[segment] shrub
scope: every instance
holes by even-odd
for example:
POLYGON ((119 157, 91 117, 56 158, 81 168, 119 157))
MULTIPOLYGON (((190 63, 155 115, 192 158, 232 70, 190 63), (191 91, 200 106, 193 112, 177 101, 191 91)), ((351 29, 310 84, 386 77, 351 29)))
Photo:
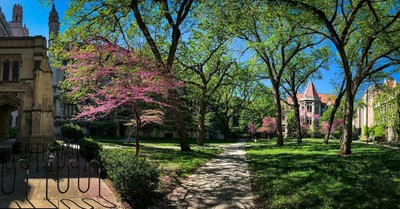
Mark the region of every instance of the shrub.
POLYGON ((141 205, 141 207, 145 207, 146 200, 151 196, 154 190, 158 187, 159 179, 158 180, 159 174, 155 167, 150 164, 144 159, 134 156, 133 153, 125 150, 117 149, 109 149, 101 152, 101 160, 108 177, 113 183, 113 184, 119 193, 126 201, 135 205, 141 205))
POLYGON ((15 127, 11 127, 13 128, 9 128, 9 138, 11 139, 15 139, 17 135, 18 129, 15 127))
POLYGON ((119 126, 117 122, 105 122, 95 121, 97 122, 93 122, 89 123, 89 128, 91 136, 92 135, 100 136, 104 136, 115 137, 117 134, 119 126))
POLYGON ((85 138, 81 140, 77 143, 80 145, 80 151, 81 155, 85 157, 87 161, 91 161, 91 160, 96 158, 99 159, 100 152, 102 149, 100 145, 95 141, 90 138, 85 138))
POLYGON ((384 138, 386 133, 386 129, 384 125, 380 124, 375 126, 374 126, 372 130, 373 130, 373 135, 378 139, 382 139, 384 138))
POLYGON ((72 140, 76 142, 77 142, 84 137, 84 133, 82 128, 78 125, 76 124, 70 123, 61 126, 61 132, 64 138, 65 137, 67 139, 72 140))

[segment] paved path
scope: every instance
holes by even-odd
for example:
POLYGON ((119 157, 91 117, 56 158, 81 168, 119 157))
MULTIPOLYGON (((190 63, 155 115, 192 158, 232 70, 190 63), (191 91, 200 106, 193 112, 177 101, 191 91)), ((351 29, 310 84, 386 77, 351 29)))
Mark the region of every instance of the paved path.
POLYGON ((245 150, 245 146, 244 142, 239 142, 226 147, 224 152, 216 158, 208 162, 205 166, 198 169, 195 173, 190 176, 167 197, 172 204, 167 208, 216 208, 220 209, 245 208, 254 208, 253 195, 251 189, 248 168, 246 161, 245 150))

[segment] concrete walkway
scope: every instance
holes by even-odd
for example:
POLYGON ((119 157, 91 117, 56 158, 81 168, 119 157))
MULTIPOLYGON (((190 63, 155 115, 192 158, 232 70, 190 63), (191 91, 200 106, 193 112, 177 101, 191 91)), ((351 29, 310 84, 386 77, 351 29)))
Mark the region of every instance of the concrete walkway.
POLYGON ((220 209, 245 208, 254 208, 253 195, 251 189, 248 167, 246 162, 245 147, 244 142, 239 142, 226 147, 223 153, 216 158, 208 162, 205 166, 198 169, 195 173, 191 175, 183 182, 171 193, 167 196, 170 202, 169 208, 216 208, 220 209))

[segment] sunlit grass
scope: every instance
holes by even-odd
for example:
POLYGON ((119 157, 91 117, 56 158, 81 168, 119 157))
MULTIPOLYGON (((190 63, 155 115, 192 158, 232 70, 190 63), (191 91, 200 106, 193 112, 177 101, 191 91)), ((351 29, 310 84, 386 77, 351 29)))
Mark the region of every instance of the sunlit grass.
POLYGON ((272 140, 267 142, 247 143, 247 155, 250 161, 250 170, 252 177, 253 188, 259 196, 262 208, 398 208, 400 204, 400 169, 399 165, 400 152, 363 144, 353 144, 353 154, 345 157, 338 155, 340 146, 339 142, 333 141, 328 145, 324 145, 321 139, 307 139, 300 145, 295 141, 285 141, 285 146, 281 147, 276 146, 276 141, 272 140))
MULTIPOLYGON (((206 140, 204 147, 196 145, 196 141, 192 138, 189 142, 193 151, 185 152, 180 151, 179 140, 175 139, 140 139, 140 156, 145 158, 158 166, 161 172, 161 175, 171 175, 179 177, 185 177, 198 168, 221 153, 223 149, 219 146, 233 143, 237 140, 206 140)), ((133 156, 134 154, 134 142, 128 143, 124 141, 104 138, 96 140, 104 147, 109 148, 125 146, 121 151, 133 156)))

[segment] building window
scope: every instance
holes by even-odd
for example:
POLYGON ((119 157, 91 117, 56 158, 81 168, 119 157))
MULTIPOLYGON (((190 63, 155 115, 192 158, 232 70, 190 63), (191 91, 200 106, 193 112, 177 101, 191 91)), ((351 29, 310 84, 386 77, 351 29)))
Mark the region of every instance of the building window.
POLYGON ((312 112, 312 103, 311 102, 307 102, 306 104, 307 110, 307 112, 312 112))
POLYGON ((10 62, 7 61, 3 63, 3 81, 9 81, 10 79, 10 62))
POLYGON ((74 115, 75 111, 75 105, 73 104, 66 104, 62 105, 64 106, 64 116, 71 117, 74 115))
POLYGON ((315 114, 318 114, 319 116, 319 106, 317 104, 315 107, 315 114))
POLYGON ((13 71, 12 77, 12 81, 18 81, 19 79, 20 63, 16 61, 13 63, 13 68, 12 73, 13 71))

